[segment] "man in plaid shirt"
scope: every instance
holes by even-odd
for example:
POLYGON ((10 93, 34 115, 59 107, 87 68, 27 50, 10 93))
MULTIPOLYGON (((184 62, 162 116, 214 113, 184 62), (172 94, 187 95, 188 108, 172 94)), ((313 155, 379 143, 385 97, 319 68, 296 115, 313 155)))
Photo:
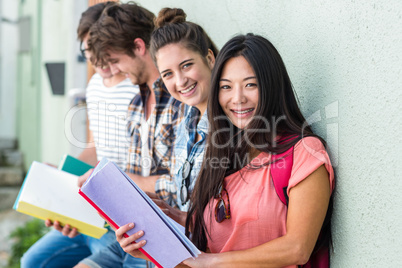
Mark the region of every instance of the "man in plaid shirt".
POLYGON ((151 192, 155 191, 158 196, 173 206, 175 206, 176 198, 176 190, 173 180, 170 175, 171 168, 173 168, 172 155, 173 144, 175 139, 175 129, 183 117, 180 102, 172 98, 159 78, 152 86, 152 90, 145 85, 140 86, 140 95, 133 99, 128 110, 129 118, 129 131, 132 141, 129 150, 129 157, 126 172, 142 189, 151 192), (146 116, 143 103, 149 102, 153 93, 155 100, 154 108, 150 115, 146 116), (143 150, 144 145, 149 148, 148 153, 143 150))
MULTIPOLYGON (((175 138, 175 130, 183 117, 183 105, 170 96, 162 82, 159 72, 152 59, 148 49, 152 32, 154 28, 154 14, 134 3, 116 4, 105 9, 100 19, 90 28, 90 38, 88 42, 89 48, 94 56, 91 60, 95 65, 109 65, 113 74, 124 73, 132 82, 140 87, 140 94, 134 97, 129 106, 128 113, 128 136, 131 140, 127 162, 126 173, 142 190, 155 193, 162 199, 166 201, 172 206, 176 206, 176 186, 170 175, 170 171, 174 164, 171 162, 173 145, 175 138)), ((125 253, 117 241, 107 248, 81 261, 76 267, 145 267, 145 260, 137 259, 125 253)))
MULTIPOLYGON (((128 136, 131 140, 125 173, 143 190, 156 193, 162 199, 166 201, 172 206, 176 206, 176 190, 175 183, 170 175, 170 171, 173 166, 172 159, 172 151, 175 138, 175 130, 183 117, 183 104, 171 97, 162 82, 159 72, 154 63, 148 50, 152 32, 154 28, 154 14, 134 3, 116 4, 105 9, 100 19, 91 27, 88 46, 94 56, 91 60, 95 65, 109 65, 113 74, 124 73, 132 82, 140 87, 140 94, 134 97, 128 108, 128 136)), ((81 261, 76 267, 114 267, 123 265, 123 267, 144 267, 145 261, 131 256, 125 253, 117 242, 107 248, 81 261)))
POLYGON ((122 72, 131 79, 132 83, 140 86, 140 93, 131 101, 128 111, 128 136, 132 140, 127 161, 126 172, 130 177, 142 190, 155 193, 161 198, 174 206, 176 201, 174 183, 171 179, 170 174, 173 143, 175 138, 173 133, 183 116, 180 103, 171 97, 160 78, 159 72, 150 55, 149 48, 150 37, 154 27, 153 21, 154 15, 149 11, 134 4, 117 4, 107 9, 95 25, 91 28, 90 39, 88 43, 95 56, 95 63, 109 64, 113 74, 122 72), (127 13, 131 13, 131 17, 127 17, 127 13), (130 27, 135 30, 129 32, 130 27))

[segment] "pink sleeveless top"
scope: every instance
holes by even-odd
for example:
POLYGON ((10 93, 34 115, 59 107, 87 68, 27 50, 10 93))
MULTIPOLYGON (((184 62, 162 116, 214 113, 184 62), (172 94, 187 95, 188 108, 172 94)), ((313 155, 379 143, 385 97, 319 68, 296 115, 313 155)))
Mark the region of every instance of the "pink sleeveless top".
MULTIPOLYGON (((204 217, 208 231, 212 238, 208 237, 208 247, 212 253, 240 250, 251 248, 262 244, 286 234, 286 222, 287 208, 280 200, 275 190, 271 177, 269 165, 256 169, 250 169, 246 167, 239 171, 225 178, 225 188, 229 194, 231 213, 231 219, 218 223, 214 219, 214 210, 217 200, 213 199, 208 205, 204 213, 204 217)), ((288 195, 290 189, 303 180, 320 166, 324 164, 329 174, 331 189, 333 189, 334 183, 334 173, 327 153, 323 145, 317 138, 311 137, 307 137, 298 142, 294 148, 294 162, 288 188, 288 195)), ((257 167, 270 160, 270 154, 262 153, 250 162, 257 167)))

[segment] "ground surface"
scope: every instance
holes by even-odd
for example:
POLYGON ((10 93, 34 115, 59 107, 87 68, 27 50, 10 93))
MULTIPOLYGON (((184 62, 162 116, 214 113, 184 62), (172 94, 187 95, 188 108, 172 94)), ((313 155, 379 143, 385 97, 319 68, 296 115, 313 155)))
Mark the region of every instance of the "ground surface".
POLYGON ((16 228, 20 226, 24 225, 24 223, 32 219, 32 217, 17 212, 12 209, 0 211, 0 267, 3 268, 7 267, 8 260, 11 250, 12 241, 8 238, 10 233, 16 228))

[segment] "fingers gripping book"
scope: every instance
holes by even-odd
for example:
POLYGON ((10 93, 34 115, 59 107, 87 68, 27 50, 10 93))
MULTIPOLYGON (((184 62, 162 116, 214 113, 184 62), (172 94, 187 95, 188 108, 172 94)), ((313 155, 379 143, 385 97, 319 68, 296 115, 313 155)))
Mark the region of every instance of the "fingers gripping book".
POLYGON ((141 250, 147 257, 159 267, 174 267, 185 259, 198 256, 200 252, 184 234, 184 228, 176 223, 163 213, 161 209, 118 167, 112 162, 104 158, 97 165, 91 175, 81 188, 79 192, 96 210, 116 228, 129 223, 134 223, 135 225, 133 229, 126 233, 127 237, 141 230, 144 230, 144 235, 141 239, 148 241, 141 250))

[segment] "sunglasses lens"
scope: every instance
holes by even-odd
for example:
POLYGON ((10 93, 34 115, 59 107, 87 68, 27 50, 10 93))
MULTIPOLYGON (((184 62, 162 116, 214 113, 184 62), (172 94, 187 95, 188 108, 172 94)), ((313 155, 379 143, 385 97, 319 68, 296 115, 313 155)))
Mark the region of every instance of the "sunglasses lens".
POLYGON ((189 162, 186 160, 183 165, 182 170, 182 177, 183 179, 187 179, 190 174, 191 170, 191 166, 190 162, 189 162))
POLYGON ((218 223, 222 222, 226 217, 225 205, 223 199, 220 199, 220 200, 217 205, 216 210, 216 219, 218 223))
POLYGON ((183 205, 186 203, 187 199, 188 191, 187 192, 187 187, 184 185, 183 184, 180 191, 181 197, 182 198, 180 198, 183 205))

